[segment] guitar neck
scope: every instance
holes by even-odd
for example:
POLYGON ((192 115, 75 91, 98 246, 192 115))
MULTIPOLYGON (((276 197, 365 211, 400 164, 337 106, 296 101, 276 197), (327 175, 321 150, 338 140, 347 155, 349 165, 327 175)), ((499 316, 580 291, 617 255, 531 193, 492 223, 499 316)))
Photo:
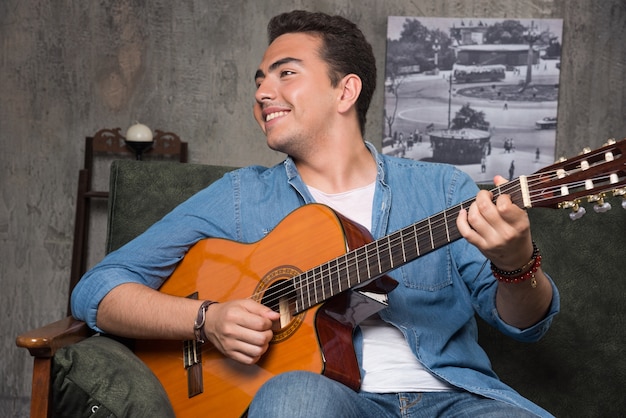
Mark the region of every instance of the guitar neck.
MULTIPOLYGON (((368 282, 462 237, 456 225, 456 219, 460 210, 467 210, 475 199, 470 199, 361 247, 348 251, 343 255, 293 278, 293 285, 296 291, 295 314, 304 311, 344 291, 368 282)), ((510 194, 513 202, 522 208, 528 206, 527 189, 520 187, 526 183, 526 177, 522 177, 492 190, 494 202, 501 194, 510 194)))

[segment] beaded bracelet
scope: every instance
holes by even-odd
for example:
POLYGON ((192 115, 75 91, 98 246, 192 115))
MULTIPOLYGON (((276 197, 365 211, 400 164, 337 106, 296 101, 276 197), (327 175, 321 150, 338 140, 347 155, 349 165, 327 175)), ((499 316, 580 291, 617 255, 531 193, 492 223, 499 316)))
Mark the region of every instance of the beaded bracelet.
POLYGON ((194 334, 197 342, 201 343, 205 343, 208 339, 206 335, 204 330, 204 326, 206 321, 206 312, 208 308, 211 304, 218 303, 214 301, 206 300, 199 307, 197 319, 194 322, 194 334))
POLYGON ((537 285, 535 274, 541 265, 541 255, 539 254, 533 261, 532 268, 527 272, 520 275, 511 277, 509 276, 503 276, 496 272, 492 270, 494 276, 498 281, 508 283, 519 283, 529 279, 531 279, 531 287, 535 288, 537 285))
POLYGON ((519 283, 529 279, 531 279, 531 285, 534 289, 537 284, 535 274, 541 265, 542 257, 537 247, 535 242, 533 242, 533 253, 530 261, 518 269, 511 271, 506 271, 499 268, 492 263, 491 264, 491 269, 494 276, 498 281, 509 283, 519 283), (524 272, 527 268, 531 268, 528 271, 524 272))
POLYGON ((491 262, 491 268, 494 273, 500 275, 500 276, 513 277, 520 275, 523 271, 527 269, 534 264, 535 260, 540 254, 539 250, 535 242, 532 242, 533 248, 533 252, 530 261, 523 266, 515 270, 509 271, 500 269, 491 262))

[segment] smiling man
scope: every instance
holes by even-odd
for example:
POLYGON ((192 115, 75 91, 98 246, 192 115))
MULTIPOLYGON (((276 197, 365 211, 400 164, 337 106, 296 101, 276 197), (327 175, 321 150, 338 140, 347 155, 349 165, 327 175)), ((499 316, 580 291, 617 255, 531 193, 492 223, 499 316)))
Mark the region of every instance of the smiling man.
POLYGON ((268 146, 287 155, 284 162, 270 168, 254 166, 236 170, 189 199, 138 238, 110 255, 84 276, 72 295, 73 313, 97 330, 128 337, 209 341, 226 358, 254 368, 268 353, 280 313, 249 298, 211 302, 167 295, 156 290, 168 279, 190 247, 205 237, 225 238, 243 243, 255 243, 267 236, 290 214, 309 203, 324 203, 373 234, 378 239, 474 197, 475 201, 445 229, 456 229, 462 238, 392 270, 389 274, 398 284, 388 295, 387 306, 355 327, 352 340, 360 373, 361 388, 351 388, 325 375, 308 371, 288 371, 265 381, 248 408, 250 417, 361 417, 440 416, 503 417, 551 416, 496 378, 485 353, 477 343, 475 313, 504 333, 522 341, 536 341, 545 333, 559 308, 558 292, 550 278, 542 272, 540 250, 533 244, 528 216, 504 194, 493 203, 491 193, 478 190, 469 177, 451 166, 399 159, 379 154, 364 138, 366 116, 376 85, 376 68, 372 48, 356 25, 343 17, 295 10, 275 17, 268 24, 269 45, 254 76, 256 86, 254 115, 267 139, 268 146))
MULTIPOLYGON (((293 159, 305 183, 330 193, 337 193, 371 184, 376 178, 376 164, 362 138, 366 114, 359 117, 356 104, 359 100, 363 84, 361 77, 349 68, 330 68, 324 57, 324 42, 320 36, 313 33, 301 32, 283 35, 274 40, 266 52, 255 78, 257 87, 254 115, 266 136, 270 148, 283 152, 293 159)), ((338 55, 349 54, 344 46, 341 51, 333 52, 338 55)), ((343 43, 339 38, 328 40, 339 45, 343 43)), ((369 103, 372 91, 369 96, 360 99, 369 103)), ((349 56, 342 56, 343 60, 348 62, 349 56)), ((372 83, 376 80, 365 80, 372 83)))

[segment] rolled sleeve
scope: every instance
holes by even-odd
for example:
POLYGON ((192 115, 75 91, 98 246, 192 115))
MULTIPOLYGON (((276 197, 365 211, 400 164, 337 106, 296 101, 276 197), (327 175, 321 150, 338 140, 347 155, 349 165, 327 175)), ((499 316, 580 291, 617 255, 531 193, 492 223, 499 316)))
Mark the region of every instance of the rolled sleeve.
POLYGON ((547 314, 543 319, 534 325, 528 328, 522 329, 512 326, 503 321, 495 308, 492 311, 492 316, 497 328, 505 334, 516 340, 524 342, 535 342, 539 340, 545 335, 549 328, 555 315, 560 311, 560 295, 556 286, 551 278, 547 275, 546 275, 550 281, 553 293, 551 304, 547 314))
POLYGON ((96 326, 98 308, 101 301, 112 289, 122 284, 132 282, 141 283, 141 281, 133 280, 128 279, 133 275, 129 275, 127 269, 111 268, 106 271, 107 280, 89 280, 88 275, 93 274, 93 271, 84 277, 75 288, 72 294, 71 303, 72 315, 76 318, 86 322, 88 326, 98 332, 104 332, 96 326))

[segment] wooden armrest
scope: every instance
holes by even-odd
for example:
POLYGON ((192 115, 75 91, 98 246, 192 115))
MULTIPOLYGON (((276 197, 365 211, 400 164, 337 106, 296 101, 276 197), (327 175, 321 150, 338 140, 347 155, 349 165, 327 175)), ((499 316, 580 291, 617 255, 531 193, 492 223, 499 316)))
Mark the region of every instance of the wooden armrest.
POLYGON ((16 345, 28 349, 30 353, 33 357, 51 358, 58 349, 82 340, 90 336, 94 333, 85 323, 70 316, 61 320, 27 332, 16 337, 16 345))

